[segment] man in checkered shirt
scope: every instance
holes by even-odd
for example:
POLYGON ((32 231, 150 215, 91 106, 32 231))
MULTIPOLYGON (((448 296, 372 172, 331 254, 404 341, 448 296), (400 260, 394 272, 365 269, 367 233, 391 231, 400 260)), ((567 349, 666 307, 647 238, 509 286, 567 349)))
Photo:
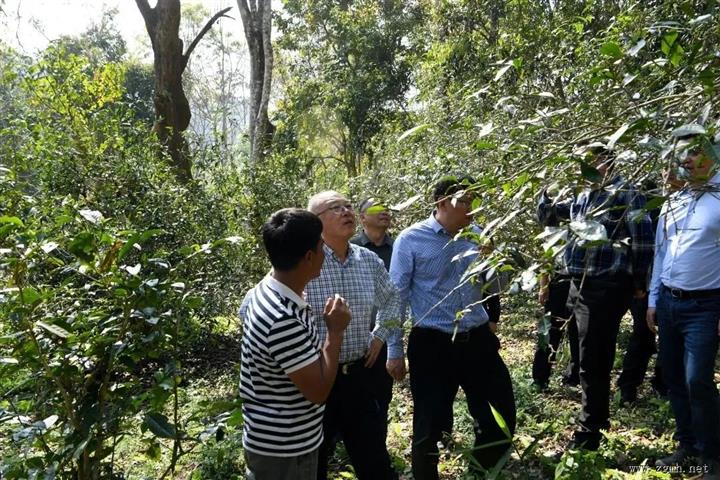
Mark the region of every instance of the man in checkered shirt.
MULTIPOLYGON (((392 351, 396 342, 400 341, 399 319, 391 319, 387 316, 399 311, 399 296, 381 259, 374 252, 348 242, 355 232, 356 220, 351 202, 338 192, 328 191, 316 194, 309 200, 308 209, 319 217, 323 224, 322 236, 325 243, 325 260, 319 277, 309 282, 306 288, 306 297, 314 311, 322 311, 326 299, 337 294, 346 299, 351 313, 351 321, 347 328, 341 348, 338 371, 335 383, 326 404, 323 426, 324 440, 320 448, 318 467, 318 480, 327 479, 327 467, 336 436, 341 435, 358 479, 382 480, 399 478, 392 467, 385 441, 386 420, 379 399, 386 369, 397 381, 405 376, 404 358, 387 360, 383 344, 388 341, 388 351, 392 351), (373 321, 373 308, 378 308, 377 318, 373 321)), ((327 332, 323 321, 317 321, 318 334, 322 342, 327 332)))

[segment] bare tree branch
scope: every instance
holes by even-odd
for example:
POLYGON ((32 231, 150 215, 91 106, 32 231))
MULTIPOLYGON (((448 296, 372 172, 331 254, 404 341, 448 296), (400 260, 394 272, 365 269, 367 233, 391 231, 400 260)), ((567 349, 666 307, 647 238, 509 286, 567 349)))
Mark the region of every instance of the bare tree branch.
MULTIPOLYGON (((216 13, 211 19, 208 20, 208 21, 195 38, 191 43, 183 56, 184 62, 183 69, 184 69, 188 61, 191 54, 203 37, 211 28, 216 21, 223 17, 230 18, 229 16, 225 15, 233 7, 227 7, 216 13)), ((148 1, 146 0, 137 0, 140 1, 148 1)))

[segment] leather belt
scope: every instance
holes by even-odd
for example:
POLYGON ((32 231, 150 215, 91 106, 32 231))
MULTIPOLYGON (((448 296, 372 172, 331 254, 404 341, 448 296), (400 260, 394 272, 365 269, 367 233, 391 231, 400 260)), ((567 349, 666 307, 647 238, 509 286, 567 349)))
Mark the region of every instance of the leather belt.
POLYGON ((707 298, 716 296, 720 296, 720 289, 698 290, 684 290, 677 288, 673 288, 663 285, 663 287, 673 298, 678 299, 686 299, 707 298))

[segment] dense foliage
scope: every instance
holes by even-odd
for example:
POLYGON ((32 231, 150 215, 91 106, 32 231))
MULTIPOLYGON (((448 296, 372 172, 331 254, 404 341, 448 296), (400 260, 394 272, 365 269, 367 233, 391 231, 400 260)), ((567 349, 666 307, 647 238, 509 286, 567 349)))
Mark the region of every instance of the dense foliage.
MULTIPOLYGON (((717 1, 527 0, 307 1, 286 0, 275 20, 278 30, 274 142, 264 164, 248 169, 246 139, 221 125, 226 113, 242 110, 237 104, 213 109, 193 145, 193 182, 179 184, 152 133, 152 70, 127 57, 125 44, 109 24, 111 16, 81 37, 60 39, 32 59, 0 45, 0 478, 132 478, 126 452, 146 454, 146 476, 163 477, 178 469, 194 470, 193 478, 240 478, 242 465, 236 427, 241 421, 231 388, 212 393, 214 382, 227 386, 236 382, 236 351, 209 357, 200 370, 188 368, 223 342, 236 346, 240 335, 234 316, 244 291, 268 270, 256 235, 267 214, 284 206, 302 206, 312 191, 334 187, 355 198, 376 194, 402 206, 396 230, 429 213, 428 185, 448 172, 470 173, 480 179, 476 215, 498 247, 491 261, 514 273, 514 291, 533 288, 535 275, 551 262, 553 244, 531 240, 539 231, 531 215, 538 189, 554 182, 564 195, 595 175, 572 154, 578 143, 601 140, 618 149, 622 174, 639 184, 672 165, 673 129, 701 127, 715 135, 720 126, 717 113, 720 31, 717 1), (236 435, 222 442, 226 429, 236 435)), ((516 374, 521 424, 517 454, 525 459, 552 426, 539 418, 549 413, 520 384, 516 374)), ((605 459, 571 456, 537 471, 563 478, 599 478, 605 459)), ((200 70, 193 70, 192 104, 202 104, 204 86, 200 70)), ((507 328, 507 335, 529 336, 520 322, 507 328)), ((236 98, 225 90, 213 102, 236 98)), ((204 53, 225 51, 222 42, 204 53)), ((395 417, 408 410, 397 401, 395 417)), ((509 470, 521 474, 520 459, 509 470)), ((237 88, 230 78, 222 88, 237 88)), ((521 295, 512 308, 527 302, 521 295)))

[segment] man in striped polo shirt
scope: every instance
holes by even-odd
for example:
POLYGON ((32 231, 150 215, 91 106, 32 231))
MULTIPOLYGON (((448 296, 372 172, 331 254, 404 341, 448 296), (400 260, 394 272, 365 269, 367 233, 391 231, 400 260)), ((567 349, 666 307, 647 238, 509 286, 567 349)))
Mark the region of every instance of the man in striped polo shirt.
POLYGON ((335 296, 325 301, 323 315, 327 332, 321 349, 310 306, 302 297, 306 284, 320 273, 324 260, 321 221, 312 213, 299 209, 283 209, 273 214, 262 229, 263 242, 273 268, 272 272, 247 293, 240 310, 243 321, 240 392, 243 402, 244 427, 243 442, 247 467, 247 478, 251 480, 314 480, 317 474, 318 449, 323 439, 322 422, 325 402, 335 379, 344 332, 350 320, 349 308, 341 297, 335 296))

